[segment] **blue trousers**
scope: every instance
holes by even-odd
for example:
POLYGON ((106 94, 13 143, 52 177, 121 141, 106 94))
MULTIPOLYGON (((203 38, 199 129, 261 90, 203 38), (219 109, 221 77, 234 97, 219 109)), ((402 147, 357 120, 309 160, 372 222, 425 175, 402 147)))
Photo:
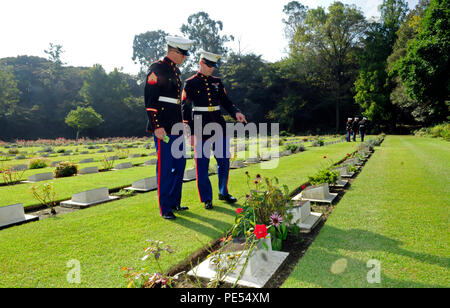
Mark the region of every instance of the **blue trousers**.
POLYGON ((365 132, 366 131, 360 130, 361 142, 364 142, 365 132))
POLYGON ((356 141, 356 137, 357 133, 355 130, 353 133, 353 141, 356 141))
POLYGON ((351 132, 349 131, 347 131, 346 141, 349 142, 351 141, 351 132))
POLYGON ((183 178, 186 164, 184 138, 183 136, 169 135, 170 141, 167 143, 159 139, 154 136, 156 150, 157 152, 157 161, 156 172, 158 188, 158 196, 160 212, 161 216, 166 215, 171 212, 173 208, 177 207, 181 204, 183 178), (172 146, 175 142, 179 143, 174 145, 174 153, 172 153, 172 146))
POLYGON ((197 175, 197 186, 201 202, 212 201, 213 199, 213 195, 211 183, 209 179, 209 165, 211 153, 211 144, 217 163, 219 193, 225 196, 229 194, 227 185, 228 185, 230 158, 230 147, 229 138, 223 138, 223 137, 214 142, 211 139, 207 140, 203 140, 194 147, 196 171, 197 175))

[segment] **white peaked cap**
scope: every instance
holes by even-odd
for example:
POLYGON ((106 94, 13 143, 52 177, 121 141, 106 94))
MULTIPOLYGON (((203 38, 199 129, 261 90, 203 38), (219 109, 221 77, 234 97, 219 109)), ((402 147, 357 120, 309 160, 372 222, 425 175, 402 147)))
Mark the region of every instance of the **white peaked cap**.
POLYGON ((201 60, 203 58, 209 61, 216 63, 221 57, 221 55, 212 53, 206 51, 202 49, 200 50, 199 51, 201 60))
POLYGON ((348 118, 348 120, 352 120, 352 118, 348 118))
POLYGON ((187 51, 191 46, 194 42, 193 41, 182 37, 172 36, 166 36, 166 41, 168 45, 172 47, 181 49, 187 51))
POLYGON ((367 120, 367 118, 365 117, 363 117, 363 120, 367 120))

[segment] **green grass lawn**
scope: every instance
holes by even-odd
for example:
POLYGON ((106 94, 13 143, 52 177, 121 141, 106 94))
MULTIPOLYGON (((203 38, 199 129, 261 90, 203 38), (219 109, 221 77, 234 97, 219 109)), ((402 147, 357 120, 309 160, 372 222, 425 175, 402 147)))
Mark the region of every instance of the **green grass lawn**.
POLYGON ((319 235, 286 281, 284 287, 439 287, 450 287, 449 215, 450 196, 450 143, 441 140, 408 136, 388 136, 380 148, 376 151, 354 183, 349 191, 339 203, 319 235), (379 260, 381 268, 381 283, 368 284, 367 275, 372 268, 367 266, 367 262, 372 259, 379 260))
MULTIPOLYGON (((214 200, 215 209, 211 211, 205 210, 200 202, 195 181, 184 184, 182 204, 190 207, 189 211, 180 213, 176 221, 165 221, 159 215, 156 192, 147 193, 48 219, 0 231, 0 287, 125 287, 126 283, 121 268, 125 266, 141 267, 143 263, 140 259, 146 246, 146 239, 160 240, 172 246, 176 252, 161 259, 164 271, 179 263, 206 244, 220 237, 232 226, 235 216, 235 209, 241 205, 245 195, 248 191, 246 170, 254 177, 257 173, 269 177, 277 176, 282 184, 287 184, 292 191, 307 180, 307 176, 316 173, 318 168, 323 164, 323 155, 337 162, 348 153, 357 149, 355 143, 341 143, 323 147, 309 148, 305 152, 281 158, 276 169, 261 170, 261 164, 253 165, 247 168, 230 171, 229 190, 240 200, 233 206, 214 200), (81 284, 77 285, 69 284, 66 279, 68 271, 67 264, 73 258, 81 263, 81 284)), ((217 176, 211 176, 214 193, 217 197, 217 176)))

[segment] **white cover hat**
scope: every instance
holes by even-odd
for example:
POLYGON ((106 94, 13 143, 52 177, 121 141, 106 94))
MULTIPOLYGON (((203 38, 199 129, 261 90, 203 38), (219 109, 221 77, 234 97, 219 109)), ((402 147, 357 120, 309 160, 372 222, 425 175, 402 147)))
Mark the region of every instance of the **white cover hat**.
POLYGON ((186 55, 190 55, 189 54, 188 50, 194 42, 193 41, 182 37, 172 36, 166 36, 166 40, 168 45, 174 48, 178 48, 179 50, 183 52, 183 50, 186 55))
POLYGON ((216 64, 221 57, 221 55, 208 52, 202 49, 200 50, 199 51, 200 55, 200 59, 205 59, 208 65, 209 64, 214 65, 216 68, 217 66, 216 64))

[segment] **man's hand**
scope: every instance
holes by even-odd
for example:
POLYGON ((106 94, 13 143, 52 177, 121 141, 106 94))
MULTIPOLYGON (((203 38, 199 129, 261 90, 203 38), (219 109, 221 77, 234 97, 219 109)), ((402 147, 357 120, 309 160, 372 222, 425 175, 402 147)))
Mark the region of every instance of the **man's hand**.
POLYGON ((235 114, 237 121, 243 123, 247 124, 247 122, 246 117, 241 113, 239 112, 235 114))
POLYGON ((157 138, 164 141, 166 134, 165 129, 163 128, 159 128, 155 130, 154 133, 157 138))

